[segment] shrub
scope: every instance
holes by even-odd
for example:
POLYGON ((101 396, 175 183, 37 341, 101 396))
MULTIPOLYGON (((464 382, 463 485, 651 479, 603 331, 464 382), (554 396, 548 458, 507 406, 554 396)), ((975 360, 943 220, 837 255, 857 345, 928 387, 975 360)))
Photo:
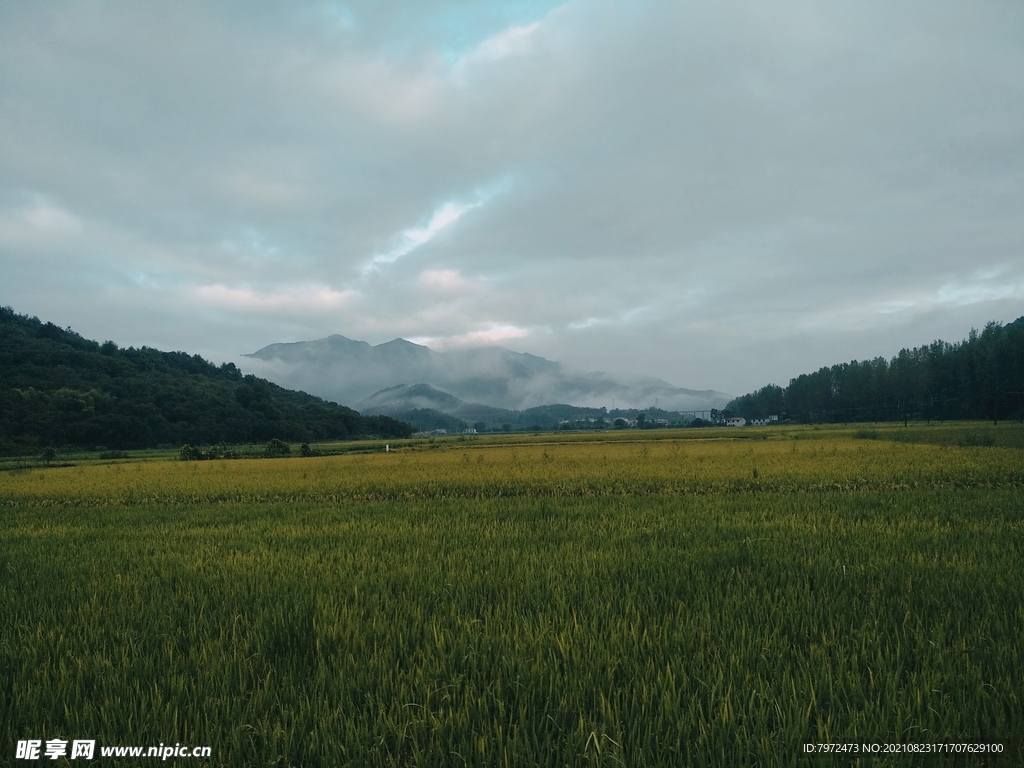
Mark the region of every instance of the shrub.
POLYGON ((207 458, 200 448, 187 444, 180 449, 179 457, 181 461, 199 461, 204 460, 207 458))
POLYGON ((276 438, 272 438, 267 444, 264 455, 270 458, 291 456, 291 447, 285 442, 276 438))

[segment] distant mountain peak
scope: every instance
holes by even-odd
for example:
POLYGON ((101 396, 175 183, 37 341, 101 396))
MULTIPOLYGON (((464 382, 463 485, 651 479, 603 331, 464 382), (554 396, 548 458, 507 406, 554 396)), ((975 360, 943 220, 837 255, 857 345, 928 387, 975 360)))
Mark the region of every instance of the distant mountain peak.
POLYGON ((373 347, 377 349, 390 346, 424 349, 430 349, 422 345, 419 345, 400 337, 387 342, 382 343, 373 347))
POLYGON ((374 346, 336 334, 320 340, 269 345, 247 356, 254 371, 285 386, 302 389, 338 402, 365 403, 376 409, 385 393, 424 402, 443 396, 461 401, 462 407, 448 401, 442 408, 485 407, 517 411, 558 403, 591 408, 609 407, 642 408, 657 406, 670 410, 706 410, 723 407, 732 397, 724 393, 681 389, 654 377, 619 378, 605 374, 576 371, 548 359, 495 346, 439 351, 399 338, 374 346), (431 390, 408 391, 421 386, 431 390))
POLYGON ((312 341, 288 342, 271 344, 243 357, 260 359, 268 361, 277 359, 286 362, 291 362, 307 358, 312 354, 319 354, 343 352, 364 354, 374 348, 366 342, 350 339, 339 334, 335 334, 324 338, 312 341))

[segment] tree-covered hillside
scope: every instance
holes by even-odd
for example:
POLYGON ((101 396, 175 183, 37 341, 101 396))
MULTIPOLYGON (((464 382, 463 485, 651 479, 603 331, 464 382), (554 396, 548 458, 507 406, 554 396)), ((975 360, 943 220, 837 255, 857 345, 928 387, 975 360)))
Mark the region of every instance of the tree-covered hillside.
POLYGON ((411 426, 385 416, 365 417, 350 409, 304 393, 286 390, 263 379, 243 375, 231 362, 218 367, 197 356, 179 352, 162 352, 147 347, 122 349, 112 342, 98 343, 83 338, 73 331, 18 314, 8 307, 0 309, 0 451, 12 453, 48 446, 108 447, 120 449, 185 444, 241 443, 274 439, 309 442, 365 435, 406 436, 412 433, 411 426))
POLYGON ((957 343, 934 341, 929 345, 902 351, 889 361, 883 358, 839 364, 792 379, 786 388, 770 385, 734 400, 727 407, 728 412, 748 418, 762 418, 772 414, 787 414, 798 421, 856 421, 916 418, 939 419, 1014 419, 1024 417, 1024 316, 1006 326, 991 321, 980 334, 973 328, 967 340, 957 343))

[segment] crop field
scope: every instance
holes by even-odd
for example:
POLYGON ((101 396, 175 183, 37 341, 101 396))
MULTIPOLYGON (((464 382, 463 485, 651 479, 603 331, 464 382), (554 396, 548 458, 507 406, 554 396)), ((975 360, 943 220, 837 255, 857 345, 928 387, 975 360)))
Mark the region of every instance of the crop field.
POLYGON ((0 765, 31 764, 14 758, 18 740, 89 739, 100 745, 209 745, 211 757, 113 758, 39 760, 46 765, 349 766, 1020 765, 1024 731, 1024 426, 987 424, 692 430, 493 437, 365 443, 322 457, 185 462, 158 454, 103 461, 71 456, 68 466, 11 468, 0 474, 0 765), (865 745, 1001 744, 1002 754, 864 755, 865 745), (837 756, 806 753, 805 744, 856 744, 837 756))

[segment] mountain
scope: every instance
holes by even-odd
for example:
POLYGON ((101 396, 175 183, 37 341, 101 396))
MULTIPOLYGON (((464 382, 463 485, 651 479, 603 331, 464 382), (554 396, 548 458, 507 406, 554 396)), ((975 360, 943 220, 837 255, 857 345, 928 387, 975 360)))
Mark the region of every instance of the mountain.
MULTIPOLYGON (((461 400, 425 384, 394 386, 380 391, 359 403, 357 407, 362 413, 388 415, 413 425, 421 431, 443 429, 449 432, 458 431, 471 427, 493 430, 571 429, 602 429, 614 426, 616 419, 634 422, 640 413, 640 409, 620 409, 592 408, 562 404, 543 405, 521 410, 509 410, 461 400)), ((642 409, 651 423, 682 424, 690 420, 682 414, 658 409, 642 409)))
POLYGON ((15 313, 10 307, 0 308, 0 452, 16 453, 48 446, 139 448, 166 445, 261 442, 272 438, 308 442, 365 435, 407 436, 413 428, 386 416, 365 417, 353 410, 302 392, 289 391, 253 375, 244 376, 232 363, 216 366, 199 357, 180 352, 163 352, 149 348, 121 348, 109 341, 102 344, 85 339, 71 330, 15 313))
MULTIPOLYGON (((336 335, 321 340, 269 345, 248 356, 247 368, 283 386, 301 389, 334 401, 356 403, 400 385, 425 385, 464 402, 486 407, 516 411, 557 403, 583 407, 648 408, 656 404, 662 409, 681 411, 723 408, 732 396, 711 390, 700 391, 678 388, 662 380, 648 377, 624 380, 599 372, 576 371, 544 358, 496 347, 489 347, 441 352, 400 339, 375 346, 336 335)), ((455 406, 450 403, 443 411, 450 412, 455 406)))
POLYGON ((368 414, 387 415, 411 424, 423 431, 441 429, 456 431, 481 423, 490 429, 505 424, 521 426, 522 412, 488 406, 477 403, 468 403, 426 384, 408 385, 404 384, 382 390, 357 404, 360 411, 368 414))
MULTIPOLYGON (((436 410, 445 413, 456 415, 459 410, 465 408, 467 404, 455 397, 425 384, 409 385, 403 384, 381 390, 362 401, 358 406, 366 412, 380 413, 398 408, 407 410, 422 409, 436 410)), ((492 409, 504 413, 503 409, 492 409)))

